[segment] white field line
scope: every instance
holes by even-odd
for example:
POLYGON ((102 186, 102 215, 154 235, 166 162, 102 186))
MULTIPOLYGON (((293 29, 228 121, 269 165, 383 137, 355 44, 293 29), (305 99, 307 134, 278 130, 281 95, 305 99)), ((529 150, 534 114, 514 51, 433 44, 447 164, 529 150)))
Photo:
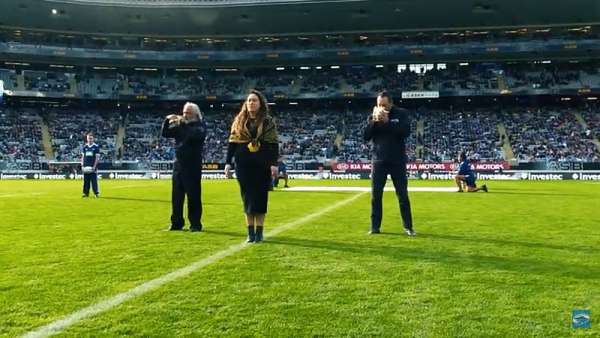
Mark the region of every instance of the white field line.
POLYGON ((111 187, 108 189, 109 191, 117 189, 131 188, 142 187, 146 187, 153 186, 155 185, 143 184, 145 185, 135 184, 129 184, 127 185, 123 185, 112 187, 111 187))
MULTIPOLYGON (((194 272, 246 248, 251 245, 244 242, 239 244, 235 244, 210 256, 159 277, 146 282, 136 287, 89 306, 72 313, 60 319, 31 331, 24 334, 23 337, 47 337, 61 332, 71 326, 80 321, 111 309, 129 300, 143 295, 166 284, 187 276, 194 272)), ((266 236, 273 236, 296 226, 300 224, 305 223, 352 202, 365 194, 361 193, 345 199, 298 219, 275 228, 266 234, 266 236)))
MULTIPOLYGON (((282 191, 289 191, 296 192, 300 191, 311 192, 337 192, 341 191, 350 192, 370 192, 372 187, 346 187, 324 186, 304 186, 306 187, 299 186, 301 187, 296 187, 286 188, 282 191)), ((457 187, 408 187, 408 192, 457 192, 457 187)), ((395 191, 393 187, 385 187, 383 191, 395 191)))
MULTIPOLYGON (((16 193, 0 194, 0 198, 18 197, 27 196, 37 196, 47 194, 50 192, 24 192, 22 193, 16 193)), ((131 188, 142 187, 146 187, 151 185, 128 184, 128 185, 117 186, 115 187, 110 187, 109 191, 111 190, 120 189, 131 188)))
POLYGON ((0 198, 16 197, 27 196, 36 196, 46 194, 46 192, 25 192, 21 193, 14 193, 4 194, 0 194, 0 198))

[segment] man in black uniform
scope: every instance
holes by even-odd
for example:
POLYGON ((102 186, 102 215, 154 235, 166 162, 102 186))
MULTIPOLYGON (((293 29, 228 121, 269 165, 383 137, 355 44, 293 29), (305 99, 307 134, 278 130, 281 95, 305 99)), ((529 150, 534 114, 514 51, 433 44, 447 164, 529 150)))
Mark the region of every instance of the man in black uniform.
POLYGON ((182 230, 184 225, 183 210, 184 199, 187 194, 188 202, 188 217, 191 232, 197 232, 202 230, 201 216, 202 212, 201 192, 202 158, 203 147, 206 134, 206 127, 199 108, 196 104, 189 102, 184 105, 182 116, 173 114, 166 117, 163 123, 161 132, 162 136, 175 139, 175 158, 172 181, 172 210, 170 230, 182 230))
POLYGON ((393 105, 392 99, 386 91, 377 95, 377 104, 373 110, 373 114, 369 117, 364 133, 364 140, 373 142, 372 161, 372 173, 371 226, 370 234, 379 234, 382 217, 382 200, 384 187, 389 173, 391 176, 399 203, 403 223, 406 234, 410 236, 417 235, 413 229, 410 203, 407 190, 407 182, 405 140, 410 135, 410 125, 407 111, 393 105))

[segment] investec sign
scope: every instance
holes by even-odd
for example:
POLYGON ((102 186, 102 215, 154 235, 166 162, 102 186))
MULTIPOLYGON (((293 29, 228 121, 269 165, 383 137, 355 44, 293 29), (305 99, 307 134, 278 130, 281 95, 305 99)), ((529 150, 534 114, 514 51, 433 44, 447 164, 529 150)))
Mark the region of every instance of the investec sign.
POLYGON ((5 180, 23 180, 28 179, 27 175, 23 174, 4 174, 0 173, 0 179, 5 180))
POLYGON ((573 174, 572 175, 572 179, 575 180, 594 181, 600 181, 600 173, 587 174, 585 173, 575 173, 573 174))
POLYGON ((483 180, 516 180, 521 179, 515 174, 503 174, 495 173, 489 174, 481 173, 477 173, 477 178, 483 180))
POLYGON ((68 179, 66 178, 68 177, 63 174, 34 174, 33 178, 35 179, 42 180, 63 180, 68 179))
POLYGON ((529 180, 551 180, 549 181, 563 180, 564 178, 562 174, 546 173, 524 173, 523 178, 529 180))

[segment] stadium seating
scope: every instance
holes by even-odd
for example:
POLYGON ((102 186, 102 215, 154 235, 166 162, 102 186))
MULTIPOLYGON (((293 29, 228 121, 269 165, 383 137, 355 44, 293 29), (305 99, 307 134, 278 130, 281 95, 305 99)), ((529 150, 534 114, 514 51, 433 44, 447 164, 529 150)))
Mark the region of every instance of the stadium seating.
POLYGON ((468 66, 437 64, 423 73, 423 68, 413 68, 399 72, 392 66, 347 66, 336 69, 325 67, 278 67, 279 71, 274 68, 239 69, 234 71, 198 70, 187 71, 165 70, 130 70, 109 71, 88 69, 84 72, 69 70, 19 70, 0 68, 0 79, 4 81, 5 89, 14 91, 25 90, 37 92, 29 96, 44 96, 50 94, 60 97, 115 99, 125 96, 168 96, 169 101, 200 97, 231 98, 240 96, 252 87, 261 90, 270 98, 295 98, 366 97, 385 89, 391 90, 395 93, 402 91, 429 91, 450 92, 454 95, 473 95, 483 91, 493 91, 489 94, 518 93, 523 91, 540 90, 550 94, 559 90, 574 91, 584 88, 597 88, 600 84, 600 63, 579 64, 505 63, 475 64, 468 66))
POLYGON ((424 115, 424 127, 423 154, 420 158, 430 161, 444 161, 456 159, 461 151, 466 151, 473 160, 499 160, 503 158, 499 142, 499 136, 497 130, 498 119, 495 113, 483 110, 463 111, 432 111, 424 115))
POLYGON ((524 64, 493 64, 464 67, 455 64, 449 67, 437 65, 423 73, 423 69, 416 68, 399 72, 391 66, 376 68, 372 66, 349 66, 338 69, 306 67, 302 69, 281 67, 281 72, 274 69, 254 69, 220 72, 212 70, 192 71, 155 71, 129 70, 116 72, 112 71, 93 71, 81 72, 50 70, 28 70, 18 71, 0 68, 0 77, 5 83, 5 90, 26 90, 44 93, 67 94, 71 97, 92 98, 116 98, 120 95, 138 96, 170 95, 177 98, 214 96, 219 97, 230 97, 246 92, 250 87, 264 91, 270 98, 278 97, 297 98, 341 96, 347 93, 369 96, 384 89, 392 89, 396 91, 472 91, 489 90, 518 92, 524 90, 575 90, 588 87, 596 87, 600 82, 600 65, 596 63, 564 65, 522 63, 524 64), (19 87, 17 78, 23 72, 24 88, 19 87))
POLYGON ((42 113, 48 123, 50 134, 52 138, 52 146, 56 160, 61 161, 79 161, 81 154, 81 147, 85 141, 85 136, 88 132, 92 132, 95 136, 95 142, 100 146, 102 159, 105 161, 112 161, 115 157, 115 137, 120 119, 120 115, 108 112, 88 111, 54 110, 42 113))
POLYGON ((0 160, 12 161, 21 160, 31 160, 36 161, 44 158, 41 143, 41 124, 39 115, 27 110, 18 110, 0 109, 0 160))
POLYGON ((523 161, 598 161, 598 149, 594 143, 592 134, 587 132, 580 123, 576 121, 572 111, 547 108, 517 110, 511 113, 504 115, 503 119, 508 131, 513 150, 518 160, 523 161))
MULTIPOLYGON (((522 162, 541 161, 596 161, 600 159, 596 142, 600 124, 597 112, 591 108, 577 110, 552 107, 543 108, 511 107, 497 111, 492 108, 480 108, 469 110, 420 109, 412 111, 411 124, 412 133, 407 142, 407 153, 410 160, 421 160, 432 162, 454 160, 461 151, 466 151, 472 159, 492 161, 506 159, 502 150, 503 142, 510 142, 516 159, 522 162), (498 131, 499 124, 506 128, 508 140, 503 140, 498 131), (577 118, 578 114, 586 122, 586 128, 577 118), (416 127, 420 121, 422 129, 416 127)), ((56 110, 36 112, 5 109, 0 120, 0 146, 4 160, 37 160, 44 159, 41 143, 41 124, 46 120, 49 128, 55 159, 61 161, 78 161, 86 132, 93 132, 102 150, 103 161, 116 160, 145 162, 174 160, 172 140, 160 137, 160 127, 165 113, 153 111, 130 111, 126 114, 107 111, 56 110), (117 150, 116 137, 119 126, 126 128, 122 152, 117 150)), ((302 108, 273 110, 279 128, 281 154, 290 162, 322 162, 328 159, 344 162, 363 162, 369 160, 370 146, 362 140, 362 131, 370 107, 362 107, 355 110, 321 109, 302 108)), ((235 113, 219 108, 205 114, 208 131, 204 156, 206 162, 223 162, 225 155, 229 128, 235 113)))
MULTIPOLYGON (((160 129, 165 115, 158 112, 134 112, 127 115, 127 126, 122 159, 126 161, 138 161, 146 163, 153 161, 170 161, 174 159, 173 140, 164 138, 160 136, 160 129)), ((204 158, 205 162, 219 162, 224 160, 226 149, 230 120, 219 118, 213 115, 206 115, 205 120, 207 127, 207 136, 204 151, 204 158)))

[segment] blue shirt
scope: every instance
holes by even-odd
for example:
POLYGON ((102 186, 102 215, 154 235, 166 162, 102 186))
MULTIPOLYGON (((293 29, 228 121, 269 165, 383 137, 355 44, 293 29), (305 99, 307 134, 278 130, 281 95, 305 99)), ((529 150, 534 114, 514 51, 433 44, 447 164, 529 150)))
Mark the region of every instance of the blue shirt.
POLYGON ((286 166, 284 162, 279 162, 278 165, 278 171, 282 173, 285 173, 287 169, 286 166))
POLYGON ((474 173, 468 160, 464 160, 460 165, 458 175, 461 175, 474 177, 474 173))
POLYGON ((84 168, 86 166, 93 167, 95 163, 96 157, 99 153, 100 151, 100 147, 96 144, 94 143, 90 145, 89 144, 85 144, 82 149, 83 163, 84 168))

